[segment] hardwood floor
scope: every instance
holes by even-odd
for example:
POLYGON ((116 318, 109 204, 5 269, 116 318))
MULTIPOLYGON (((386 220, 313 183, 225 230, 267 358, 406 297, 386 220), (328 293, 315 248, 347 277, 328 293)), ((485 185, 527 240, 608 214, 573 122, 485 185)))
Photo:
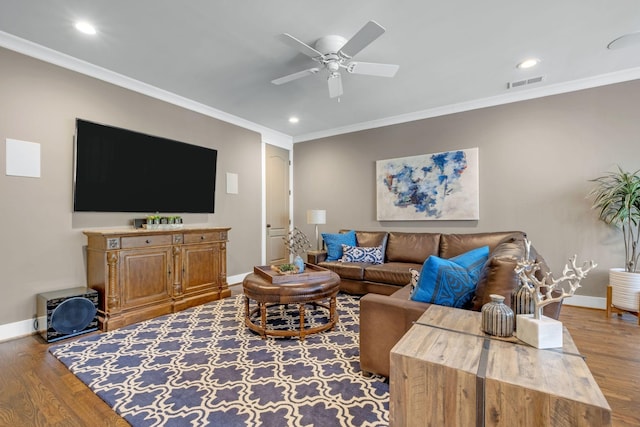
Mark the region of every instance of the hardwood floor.
POLYGON ((562 307, 560 319, 568 329, 582 355, 586 357, 586 362, 612 409, 612 420, 614 426, 640 426, 640 328, 637 317, 627 314, 622 316, 612 315, 608 320, 603 310, 597 310, 567 306, 562 307))
POLYGON ((105 403, 70 372, 67 368, 48 352, 48 346, 38 335, 31 336, 0 343, 0 358, 1 362, 0 375, 0 426, 57 426, 64 427, 79 426, 129 426, 127 422, 119 416, 105 403))
MULTIPOLYGON (((37 336, 31 336, 0 343, 0 426, 124 426, 129 425, 105 404, 48 352, 48 345, 37 336)), ((566 306, 562 308, 561 319, 570 332, 610 405, 613 410, 613 426, 640 426, 640 328, 635 317, 628 315, 606 319, 603 311, 566 306)))

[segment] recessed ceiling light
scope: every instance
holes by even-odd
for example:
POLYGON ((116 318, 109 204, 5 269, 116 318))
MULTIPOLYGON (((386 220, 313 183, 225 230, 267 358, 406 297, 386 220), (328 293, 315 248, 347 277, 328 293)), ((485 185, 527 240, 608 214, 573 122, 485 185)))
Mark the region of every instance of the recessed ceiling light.
POLYGON ((530 59, 526 59, 521 62, 517 64, 517 68, 524 69, 530 68, 535 66, 539 64, 540 60, 536 58, 528 58, 530 59))
POLYGON ((83 33, 91 35, 95 35, 96 34, 96 30, 94 26, 89 23, 85 21, 80 21, 75 24, 75 28, 79 31, 83 33))
POLYGON ((294 116, 293 116, 289 118, 289 122, 292 123, 297 123, 299 122, 299 118, 294 116))

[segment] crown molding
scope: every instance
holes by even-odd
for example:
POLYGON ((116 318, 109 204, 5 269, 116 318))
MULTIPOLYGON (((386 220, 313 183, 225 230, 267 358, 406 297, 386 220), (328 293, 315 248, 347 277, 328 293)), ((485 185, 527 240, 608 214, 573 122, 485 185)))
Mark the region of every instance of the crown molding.
POLYGON ((168 103, 220 120, 261 134, 263 141, 282 146, 292 146, 292 137, 288 135, 214 108, 192 100, 101 67, 10 34, 0 31, 0 46, 19 53, 104 81, 129 90, 143 94, 168 103))
POLYGON ((640 67, 638 67, 582 79, 535 88, 523 89, 515 89, 511 92, 500 95, 414 112, 375 120, 353 124, 337 128, 300 135, 293 138, 294 143, 302 142, 344 134, 414 121, 495 106, 554 95, 571 92, 633 80, 640 79, 640 67))
POLYGON ((640 67, 624 70, 587 78, 535 88, 521 89, 510 89, 514 92, 414 112, 305 134, 294 137, 167 91, 114 72, 68 55, 4 32, 0 31, 0 46, 49 63, 125 88, 240 127, 260 133, 263 142, 289 149, 296 143, 398 124, 511 103, 565 93, 633 80, 640 79, 640 67))

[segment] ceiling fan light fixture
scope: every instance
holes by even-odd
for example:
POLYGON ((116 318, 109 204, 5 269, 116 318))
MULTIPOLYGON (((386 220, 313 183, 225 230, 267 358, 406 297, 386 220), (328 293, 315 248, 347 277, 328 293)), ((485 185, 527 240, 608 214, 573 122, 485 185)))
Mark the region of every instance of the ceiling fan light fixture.
POLYGON ((516 68, 522 69, 526 69, 531 68, 539 64, 540 60, 536 58, 527 58, 516 65, 516 68))
POLYGON ((77 21, 74 26, 77 30, 85 34, 91 35, 95 35, 97 33, 96 29, 93 25, 88 22, 84 21, 77 21))
POLYGON ((282 42, 311 58, 319 66, 309 69, 295 72, 275 79, 271 81, 274 85, 279 85, 293 81, 318 72, 322 68, 326 69, 328 73, 327 81, 330 98, 339 98, 343 93, 340 69, 344 68, 348 73, 385 77, 393 77, 400 66, 393 64, 366 63, 362 62, 354 63, 350 62, 353 56, 365 48, 384 33, 385 29, 374 21, 369 21, 355 34, 348 40, 341 36, 333 35, 322 37, 316 41, 314 47, 310 46, 288 33, 283 33, 279 37, 282 42))
POLYGON ((329 71, 332 74, 336 73, 339 70, 340 66, 338 62, 336 61, 331 61, 326 64, 326 67, 329 71))

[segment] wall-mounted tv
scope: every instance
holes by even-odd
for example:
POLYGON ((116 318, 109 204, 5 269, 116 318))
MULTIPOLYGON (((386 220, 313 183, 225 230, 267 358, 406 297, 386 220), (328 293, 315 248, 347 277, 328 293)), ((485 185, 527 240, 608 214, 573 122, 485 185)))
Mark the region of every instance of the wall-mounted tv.
POLYGON ((214 213, 217 157, 217 150, 82 120, 76 119, 74 175, 74 211, 78 212, 209 213, 214 213))

